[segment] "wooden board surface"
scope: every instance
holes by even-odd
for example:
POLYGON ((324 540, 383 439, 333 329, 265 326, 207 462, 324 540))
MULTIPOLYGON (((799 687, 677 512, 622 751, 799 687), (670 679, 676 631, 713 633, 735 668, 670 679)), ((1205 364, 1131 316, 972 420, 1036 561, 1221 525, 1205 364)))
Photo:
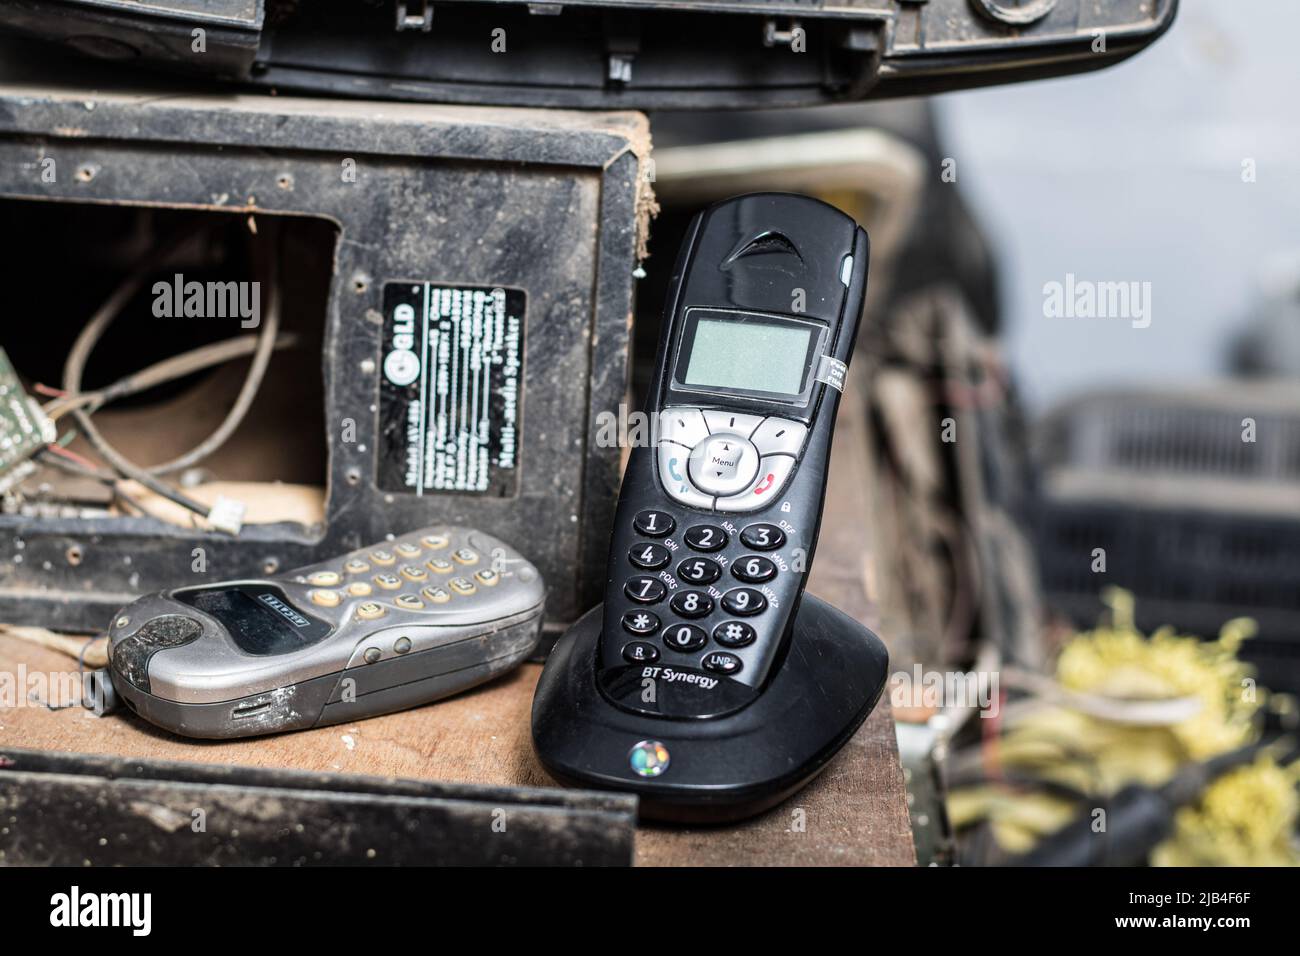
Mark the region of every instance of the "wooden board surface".
MULTIPOLYGON (((533 689, 542 668, 530 663, 504 678, 455 698, 412 711, 288 735, 223 742, 190 741, 156 729, 130 714, 93 717, 78 709, 48 710, 42 690, 18 707, 0 709, 0 745, 166 759, 507 785, 555 786, 537 762, 530 743, 529 720, 533 689)), ((877 710, 832 765, 812 785, 777 809, 737 827, 698 830, 642 829, 637 835, 637 861, 654 865, 805 864, 837 863, 909 865, 913 858, 888 704, 877 710)), ((75 662, 59 653, 0 635, 0 671, 15 672, 22 662, 28 673, 75 672, 75 662)))
MULTIPOLYGON (((15 707, 0 706, 0 745, 28 748, 503 785, 555 786, 533 755, 529 730, 531 701, 541 666, 532 663, 487 685, 445 701, 411 711, 300 733, 226 742, 193 741, 167 734, 128 714, 96 718, 78 709, 50 710, 39 693, 15 707)), ((913 865, 915 858, 891 712, 886 697, 833 762, 810 786, 765 814, 734 826, 690 829, 645 826, 637 833, 637 862, 644 865, 913 865)), ((845 401, 837 436, 823 530, 810 589, 871 625, 873 607, 868 588, 870 558, 862 423, 854 400, 845 401)), ((76 673, 76 661, 58 652, 0 634, 0 674, 76 673)))

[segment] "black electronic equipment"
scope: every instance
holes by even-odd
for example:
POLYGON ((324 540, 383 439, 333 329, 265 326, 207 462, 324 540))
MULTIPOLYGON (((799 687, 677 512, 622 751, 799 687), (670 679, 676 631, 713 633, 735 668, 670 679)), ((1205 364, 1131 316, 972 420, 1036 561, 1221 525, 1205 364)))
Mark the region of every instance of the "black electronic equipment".
POLYGON ((849 217, 819 200, 788 194, 754 194, 722 202, 696 217, 679 256, 665 309, 654 382, 645 405, 655 440, 631 451, 616 513, 603 610, 592 612, 571 630, 543 675, 534 709, 534 740, 543 763, 562 780, 638 790, 648 814, 692 818, 692 804, 706 817, 759 810, 811 777, 866 716, 884 684, 886 655, 875 636, 821 602, 800 610, 819 528, 835 416, 864 301, 869 238, 849 217), (692 757, 678 758, 668 739, 680 741, 692 757))
POLYGON ((51 41, 88 57, 130 65, 143 64, 277 90, 302 90, 331 97, 358 96, 459 103, 619 109, 744 108, 854 101, 870 96, 905 96, 1086 71, 1124 60, 1157 39, 1174 20, 1178 0, 740 0, 411 0, 300 3, 295 0, 131 0, 0 0, 0 28, 51 41))

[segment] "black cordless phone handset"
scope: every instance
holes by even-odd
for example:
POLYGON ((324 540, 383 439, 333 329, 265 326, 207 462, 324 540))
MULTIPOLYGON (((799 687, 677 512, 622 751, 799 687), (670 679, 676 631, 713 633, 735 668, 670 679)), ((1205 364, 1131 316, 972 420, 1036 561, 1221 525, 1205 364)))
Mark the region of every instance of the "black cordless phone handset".
POLYGON ((811 564, 819 527, 835 415, 862 310, 868 267, 868 236, 851 218, 819 200, 788 194, 754 194, 720 203, 695 218, 680 254, 665 308, 656 369, 645 407, 656 433, 650 446, 633 448, 625 474, 616 516, 596 666, 598 687, 612 703, 627 711, 670 718, 709 718, 731 713, 754 701, 785 651, 811 564))

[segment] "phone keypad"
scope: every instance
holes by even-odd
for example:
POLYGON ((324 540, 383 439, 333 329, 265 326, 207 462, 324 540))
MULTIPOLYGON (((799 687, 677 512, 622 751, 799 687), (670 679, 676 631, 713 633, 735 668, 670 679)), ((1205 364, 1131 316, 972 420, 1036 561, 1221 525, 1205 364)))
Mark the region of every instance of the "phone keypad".
MULTIPOLYGON (((500 583, 502 575, 494 566, 488 566, 479 550, 463 545, 445 557, 429 557, 427 552, 443 550, 451 545, 452 538, 444 533, 426 534, 417 541, 403 540, 383 548, 376 548, 341 559, 338 570, 327 568, 313 571, 299 579, 315 588, 308 594, 313 603, 323 607, 338 607, 345 597, 370 599, 354 608, 353 615, 363 621, 377 620, 393 608, 410 611, 424 610, 475 595, 482 588, 492 588, 500 583), (430 583, 436 577, 442 584, 430 583)), ((663 561, 666 566, 670 559, 665 549, 663 561)))
POLYGON ((651 664, 661 660, 647 649, 672 651, 669 657, 725 677, 739 674, 746 662, 737 652, 756 644, 761 634, 755 620, 771 606, 766 592, 788 566, 776 551, 787 543, 787 535, 777 523, 751 523, 738 531, 713 524, 689 524, 675 537, 678 519, 665 511, 651 509, 637 513, 631 522, 634 535, 625 556, 624 596, 632 606, 623 610, 620 624, 629 639, 621 647, 622 661, 633 664, 651 664), (747 586, 725 587, 726 576, 743 585, 768 585, 763 589, 747 586), (676 657, 704 652, 693 660, 676 657))

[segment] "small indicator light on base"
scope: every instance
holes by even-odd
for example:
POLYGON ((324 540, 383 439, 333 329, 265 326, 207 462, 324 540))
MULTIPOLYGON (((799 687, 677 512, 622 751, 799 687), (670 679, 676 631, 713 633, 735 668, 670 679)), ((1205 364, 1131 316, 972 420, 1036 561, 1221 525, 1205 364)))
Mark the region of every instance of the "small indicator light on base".
POLYGON ((629 760, 632 770, 640 776, 650 778, 659 776, 667 770, 670 762, 670 756, 668 750, 661 742, 648 740, 637 743, 631 750, 629 754, 629 760))

